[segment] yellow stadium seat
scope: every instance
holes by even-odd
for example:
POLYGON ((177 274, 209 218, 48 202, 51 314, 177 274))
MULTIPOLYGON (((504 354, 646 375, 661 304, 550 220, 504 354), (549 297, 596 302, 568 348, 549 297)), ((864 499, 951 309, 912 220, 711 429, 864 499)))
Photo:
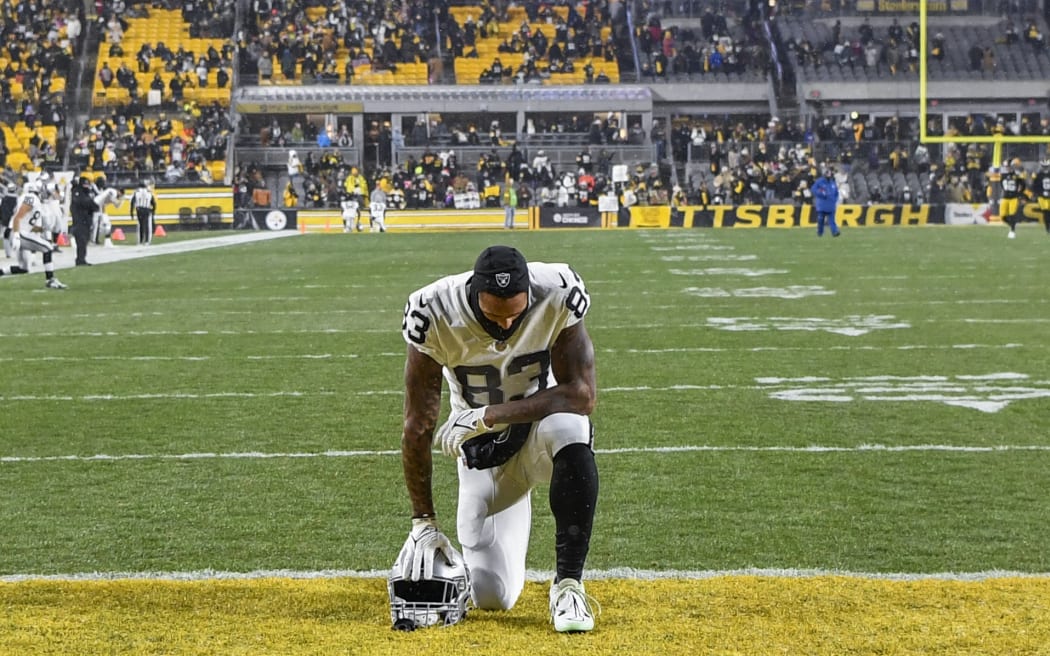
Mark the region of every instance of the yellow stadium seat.
POLYGON ((223 160, 208 162, 207 166, 215 183, 221 183, 224 181, 226 168, 226 162, 223 160))
POLYGON ((14 151, 7 154, 7 166, 15 171, 19 171, 23 169, 23 167, 28 170, 34 170, 34 166, 26 153, 21 151, 14 151))

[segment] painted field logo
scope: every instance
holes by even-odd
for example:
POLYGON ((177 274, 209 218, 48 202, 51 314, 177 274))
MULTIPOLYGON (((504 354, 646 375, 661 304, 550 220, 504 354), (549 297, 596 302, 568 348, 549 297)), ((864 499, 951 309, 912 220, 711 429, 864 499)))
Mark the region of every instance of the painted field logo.
POLYGON ((751 254, 734 254, 726 253, 724 254, 684 255, 665 255, 660 257, 661 260, 667 262, 681 262, 685 261, 689 262, 712 261, 752 261, 757 260, 757 255, 751 254))
POLYGON ((729 289, 713 287, 702 288, 698 287, 690 287, 683 289, 683 293, 704 298, 726 298, 730 297, 753 298, 764 298, 799 299, 814 296, 828 296, 837 293, 820 286, 804 286, 794 285, 780 288, 772 287, 764 287, 729 289))
POLYGON ((669 273, 673 275, 692 276, 718 275, 748 277, 754 277, 789 273, 789 270, 769 268, 765 269, 737 268, 731 267, 715 267, 703 269, 670 269, 669 273))
POLYGON ((820 331, 849 336, 859 336, 875 330, 911 328, 910 324, 898 321, 891 315, 851 315, 838 319, 832 319, 809 317, 770 317, 765 319, 746 317, 708 317, 707 322, 708 327, 729 331, 820 331))
POLYGON ((714 244, 699 243, 697 244, 682 244, 671 246, 653 246, 649 248, 654 251, 695 251, 699 250, 710 251, 728 251, 735 250, 735 246, 714 244))
POLYGON ((1050 398, 1050 380, 1032 381, 1027 374, 1001 372, 981 375, 935 376, 871 376, 836 379, 821 377, 776 378, 757 378, 756 382, 761 386, 769 386, 769 397, 789 401, 848 402, 854 401, 933 402, 968 408, 994 414, 1014 401, 1029 399, 1050 398))

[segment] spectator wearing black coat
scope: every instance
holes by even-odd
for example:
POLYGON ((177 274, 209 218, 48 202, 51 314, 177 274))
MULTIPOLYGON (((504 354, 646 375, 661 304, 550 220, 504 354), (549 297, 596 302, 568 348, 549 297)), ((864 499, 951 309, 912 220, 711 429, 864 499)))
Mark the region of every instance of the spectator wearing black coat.
POLYGON ((87 247, 91 237, 93 218, 96 212, 100 210, 99 206, 95 202, 91 184, 88 178, 81 176, 71 194, 70 210, 72 218, 72 233, 76 242, 76 256, 75 265, 80 266, 90 266, 86 259, 87 247))

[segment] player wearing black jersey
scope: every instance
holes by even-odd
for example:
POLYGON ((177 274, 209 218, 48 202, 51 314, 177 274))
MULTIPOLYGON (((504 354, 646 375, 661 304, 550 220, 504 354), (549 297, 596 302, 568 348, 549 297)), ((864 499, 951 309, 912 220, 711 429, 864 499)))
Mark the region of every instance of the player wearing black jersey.
POLYGON ((1020 219, 1018 210, 1020 199, 1026 188, 1025 172, 1020 167, 1005 161, 1002 166, 1000 183, 1001 191, 1001 197, 999 202, 1000 216, 1010 229, 1008 237, 1012 239, 1016 237, 1016 226, 1020 219))
POLYGON ((1050 159, 1043 159, 1040 164, 1040 169, 1033 174, 1030 189, 1037 201, 1042 214, 1043 225, 1048 235, 1050 232, 1050 159))

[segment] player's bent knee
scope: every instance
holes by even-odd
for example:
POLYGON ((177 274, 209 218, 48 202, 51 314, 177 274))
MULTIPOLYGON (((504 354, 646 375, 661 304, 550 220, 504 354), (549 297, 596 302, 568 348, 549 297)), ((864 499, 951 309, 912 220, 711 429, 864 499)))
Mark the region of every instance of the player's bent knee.
POLYGON ((556 413, 546 417, 539 422, 536 428, 536 436, 546 447, 548 452, 552 457, 567 445, 578 443, 590 444, 591 438, 591 425, 588 417, 573 413, 556 413))
POLYGON ((513 607, 521 594, 522 588, 514 590, 508 588, 507 581, 493 571, 479 568, 470 570, 471 580, 471 598, 477 608, 487 610, 508 610, 513 607))

